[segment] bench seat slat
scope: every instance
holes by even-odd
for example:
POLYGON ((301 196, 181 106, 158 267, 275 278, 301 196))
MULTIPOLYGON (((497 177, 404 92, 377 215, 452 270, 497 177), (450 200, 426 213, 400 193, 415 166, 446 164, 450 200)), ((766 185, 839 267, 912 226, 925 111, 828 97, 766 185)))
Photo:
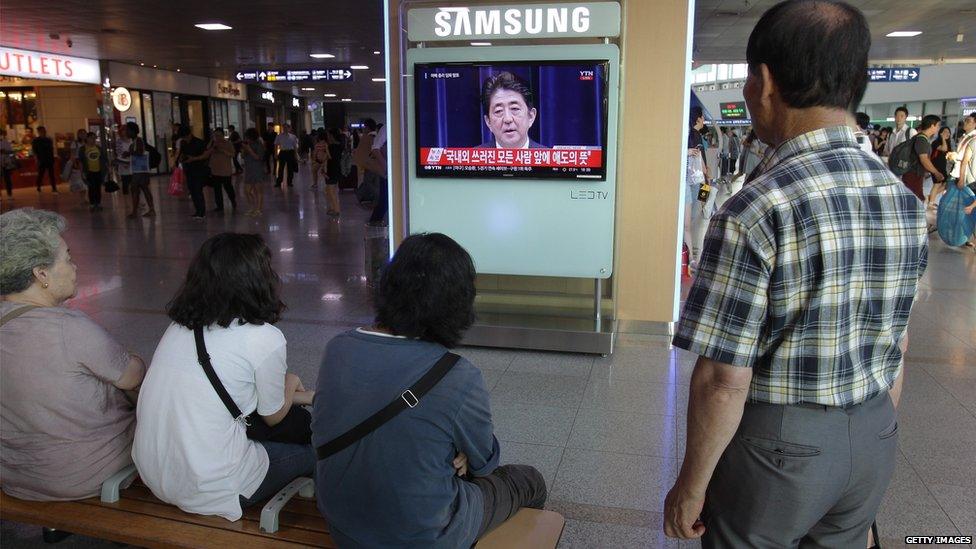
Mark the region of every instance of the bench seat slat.
POLYGON ((563 516, 555 512, 526 508, 522 508, 510 519, 486 535, 475 545, 475 549, 533 549, 545 547, 554 548, 561 536, 566 521, 563 516))
POLYGON ((258 522, 250 520, 240 520, 232 522, 220 517, 200 515, 183 512, 178 508, 160 501, 150 502, 133 499, 124 498, 117 503, 106 503, 91 499, 77 502, 86 506, 113 509, 150 517, 155 517, 249 535, 319 547, 331 547, 332 543, 328 533, 324 531, 325 519, 319 519, 318 531, 295 527, 286 519, 291 518, 282 514, 281 527, 276 533, 270 534, 260 531, 258 522))
POLYGON ((0 494, 0 515, 3 519, 59 529, 83 535, 156 549, 235 547, 244 547, 260 549, 295 549, 315 546, 272 537, 258 536, 252 534, 165 518, 139 514, 131 511, 112 508, 108 505, 95 505, 78 502, 26 502, 0 494))
MULTIPOLYGON (((315 507, 315 501, 298 497, 294 497, 280 514, 281 525, 317 532, 327 533, 329 529, 327 524, 315 507)), ((149 489, 142 485, 138 486, 134 485, 121 493, 122 501, 129 500, 139 501, 161 505, 168 505, 153 495, 149 489)), ((263 505, 255 505, 244 510, 243 520, 253 522, 257 530, 263 505)))

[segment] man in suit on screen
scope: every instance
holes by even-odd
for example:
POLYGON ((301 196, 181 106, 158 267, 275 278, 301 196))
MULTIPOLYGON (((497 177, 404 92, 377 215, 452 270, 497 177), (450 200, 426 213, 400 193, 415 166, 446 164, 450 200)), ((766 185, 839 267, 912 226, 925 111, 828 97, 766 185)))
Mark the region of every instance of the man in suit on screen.
POLYGON ((493 135, 493 139, 481 144, 478 148, 534 149, 548 148, 530 139, 528 133, 537 118, 537 110, 534 105, 534 94, 525 82, 510 72, 502 72, 486 79, 482 87, 482 98, 485 124, 493 135))

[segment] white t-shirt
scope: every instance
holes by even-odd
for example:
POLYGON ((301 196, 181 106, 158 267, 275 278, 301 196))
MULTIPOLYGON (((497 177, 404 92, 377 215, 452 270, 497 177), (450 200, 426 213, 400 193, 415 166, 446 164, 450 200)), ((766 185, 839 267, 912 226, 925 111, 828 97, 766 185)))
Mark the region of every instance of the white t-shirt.
MULTIPOLYGON (((259 443, 247 439, 245 426, 232 418, 198 362, 193 332, 174 323, 166 331, 157 347, 140 392, 137 408, 137 422, 132 456, 143 481, 157 497, 187 512, 205 515, 218 515, 233 521, 242 517, 239 496, 251 497, 265 478, 269 465, 268 454, 259 443)), ((286 341, 281 331, 271 325, 240 325, 235 321, 227 328, 213 327, 205 330, 205 343, 215 372, 243 414, 272 415, 284 406, 284 389, 286 369, 286 341)))
POLYGON ((916 135, 917 131, 905 124, 900 130, 896 129, 889 137, 886 145, 885 156, 890 156, 891 153, 897 145, 908 140, 916 135))
POLYGON ((276 137, 275 141, 275 145, 279 147, 283 151, 297 149, 299 142, 298 138, 293 134, 283 132, 276 137))
POLYGON ((117 168, 119 176, 132 174, 131 165, 130 150, 132 142, 130 139, 119 137, 116 142, 116 152, 117 168))

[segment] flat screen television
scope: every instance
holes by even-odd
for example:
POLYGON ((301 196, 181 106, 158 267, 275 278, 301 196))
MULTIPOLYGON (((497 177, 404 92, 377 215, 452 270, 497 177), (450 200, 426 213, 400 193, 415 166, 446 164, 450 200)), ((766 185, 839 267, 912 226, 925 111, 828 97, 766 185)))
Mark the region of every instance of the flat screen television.
POLYGON ((607 160, 608 61, 572 61, 420 63, 414 65, 416 120, 416 176, 422 178, 539 178, 605 180, 607 160))

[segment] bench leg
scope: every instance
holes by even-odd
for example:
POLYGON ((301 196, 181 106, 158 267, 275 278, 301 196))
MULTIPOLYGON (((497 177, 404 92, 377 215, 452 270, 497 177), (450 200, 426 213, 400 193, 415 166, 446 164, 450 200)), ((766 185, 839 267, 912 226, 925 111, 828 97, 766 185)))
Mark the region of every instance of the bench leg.
POLYGON ((138 473, 134 464, 131 464, 110 477, 102 484, 100 500, 106 503, 115 503, 119 501, 120 497, 120 490, 122 485, 132 480, 138 473))
POLYGON ((275 495, 269 501, 263 508, 261 513, 259 526, 262 532, 271 533, 277 532, 279 528, 279 512, 297 493, 305 497, 310 493, 314 496, 314 482, 311 478, 301 477, 294 480, 275 495))
POLYGON ((72 533, 47 527, 42 527, 42 537, 44 542, 50 544, 61 542, 68 537, 73 535, 72 533))

